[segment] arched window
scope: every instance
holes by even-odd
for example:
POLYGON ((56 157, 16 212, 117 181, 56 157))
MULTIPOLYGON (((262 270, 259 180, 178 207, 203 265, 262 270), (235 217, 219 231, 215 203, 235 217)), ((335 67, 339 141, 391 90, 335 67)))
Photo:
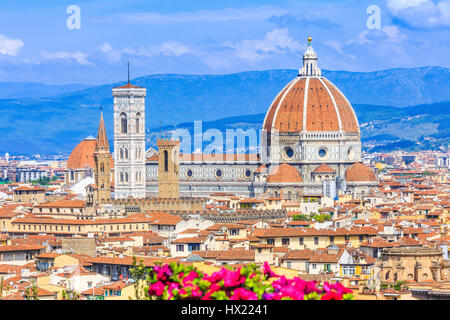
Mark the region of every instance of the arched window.
POLYGON ((290 191, 288 191, 287 196, 288 200, 292 200, 292 192, 290 191))
POLYGON ((166 150, 164 150, 164 171, 167 172, 168 170, 168 151, 166 150))
POLYGON ((127 184, 129 180, 128 177, 128 172, 125 172, 125 181, 127 184))
POLYGON ((136 133, 139 133, 140 131, 140 115, 139 111, 136 115, 136 133))
POLYGON ((124 149, 120 148, 120 159, 122 159, 123 161, 124 155, 123 150, 124 149))
POLYGON ((122 172, 120 174, 120 182, 124 182, 124 176, 122 172))
POLYGON ((125 148, 125 159, 128 159, 128 150, 129 149, 125 148))
POLYGON ((127 132, 127 117, 125 113, 122 113, 120 117, 121 117, 121 133, 126 134, 127 132))
POLYGON ((136 172, 136 181, 139 182, 139 172, 136 172))
POLYGON ((103 173, 104 173, 104 165, 103 161, 100 165, 100 172, 103 173))

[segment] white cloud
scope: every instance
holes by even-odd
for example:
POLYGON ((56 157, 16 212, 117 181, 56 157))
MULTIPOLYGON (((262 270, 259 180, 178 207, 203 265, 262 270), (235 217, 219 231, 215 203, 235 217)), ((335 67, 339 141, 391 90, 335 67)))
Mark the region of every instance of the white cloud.
POLYGON ((71 53, 66 51, 62 51, 51 53, 46 51, 42 51, 41 53, 44 58, 50 60, 55 60, 62 59, 60 60, 70 61, 74 60, 75 61, 81 65, 93 65, 93 63, 88 60, 88 55, 79 51, 78 51, 71 53))
POLYGON ((158 44, 152 44, 148 46, 137 49, 131 48, 126 48, 119 50, 113 50, 110 44, 106 43, 100 46, 99 50, 107 55, 109 61, 113 62, 117 62, 121 59, 124 54, 138 56, 142 56, 151 58, 157 56, 179 56, 185 54, 192 53, 192 50, 186 45, 182 43, 175 41, 168 41, 158 44))
POLYGON ((152 12, 148 12, 129 14, 125 14, 119 15, 119 19, 135 23, 162 24, 166 24, 192 22, 219 22, 243 20, 249 21, 250 20, 264 20, 276 14, 282 14, 288 12, 285 10, 279 9, 268 6, 260 6, 262 7, 240 9, 228 8, 221 10, 202 10, 194 12, 183 12, 171 14, 164 14, 152 12))
POLYGON ((104 53, 111 52, 112 50, 112 48, 110 44, 108 43, 103 43, 100 47, 100 51, 102 51, 104 53))
POLYGON ((8 36, 0 34, 0 54, 5 55, 16 56, 20 50, 24 45, 24 42, 20 39, 13 39, 8 37, 8 36))
POLYGON ((237 42, 233 42, 227 41, 222 44, 223 47, 230 48, 234 50, 236 56, 243 59, 251 61, 260 61, 268 57, 272 53, 282 53, 288 50, 292 52, 299 51, 304 48, 300 43, 289 35, 287 27, 284 29, 275 29, 266 33, 265 37, 263 39, 249 40, 244 40, 237 42))
POLYGON ((379 41, 384 41, 392 43, 399 44, 409 38, 401 32, 398 26, 392 25, 385 25, 380 30, 376 29, 366 30, 359 33, 357 37, 346 42, 348 44, 357 43, 361 45, 373 43, 379 41))
POLYGON ((337 52, 342 55, 346 56, 352 59, 355 59, 356 57, 354 55, 345 53, 343 50, 343 48, 344 44, 338 41, 334 40, 327 40, 329 41, 325 41, 325 45, 326 45, 332 48, 337 52))
POLYGON ((392 11, 392 13, 396 14, 402 10, 409 8, 414 8, 422 4, 423 3, 430 1, 428 0, 386 0, 386 4, 388 8, 392 11))
POLYGON ((400 22, 410 27, 420 29, 428 29, 438 27, 450 27, 450 0, 442 0, 438 1, 426 0, 386 0, 386 5, 391 15, 397 19, 400 22))

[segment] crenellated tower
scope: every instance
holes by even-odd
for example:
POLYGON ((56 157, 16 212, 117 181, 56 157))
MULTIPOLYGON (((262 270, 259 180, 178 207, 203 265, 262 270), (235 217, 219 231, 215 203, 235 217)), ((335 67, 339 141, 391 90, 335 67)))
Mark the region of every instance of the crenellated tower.
POLYGON ((158 161, 158 196, 161 198, 179 198, 179 158, 180 140, 158 139, 157 144, 159 152, 158 161))

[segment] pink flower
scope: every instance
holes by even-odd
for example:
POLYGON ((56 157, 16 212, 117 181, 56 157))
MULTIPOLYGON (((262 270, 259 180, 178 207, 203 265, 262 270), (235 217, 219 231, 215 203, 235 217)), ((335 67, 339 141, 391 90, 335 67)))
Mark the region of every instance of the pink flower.
POLYGON ((236 288, 238 289, 234 290, 233 294, 230 300, 258 300, 258 297, 256 293, 252 291, 247 290, 243 288, 236 288))
POLYGON ((198 277, 198 275, 195 271, 191 271, 183 280, 183 284, 188 283, 186 282, 191 282, 193 280, 198 277))
POLYGON ((224 287, 234 287, 239 285, 245 282, 245 277, 243 277, 240 273, 240 269, 237 270, 233 272, 234 271, 228 271, 224 278, 224 287))
POLYGON ((328 291, 328 292, 324 294, 321 298, 321 300, 342 300, 342 294, 338 293, 334 291, 328 291))
POLYGON ((265 261, 263 267, 263 274, 265 274, 268 278, 275 277, 280 277, 272 271, 267 261, 265 261))
POLYGON ((149 295, 154 296, 152 295, 161 296, 163 293, 165 288, 164 284, 160 281, 158 281, 150 286, 149 291, 149 295))
POLYGON ((288 297, 294 300, 303 300, 304 294, 305 293, 297 289, 293 286, 289 286, 282 288, 280 291, 280 295, 283 299, 283 297, 288 297))

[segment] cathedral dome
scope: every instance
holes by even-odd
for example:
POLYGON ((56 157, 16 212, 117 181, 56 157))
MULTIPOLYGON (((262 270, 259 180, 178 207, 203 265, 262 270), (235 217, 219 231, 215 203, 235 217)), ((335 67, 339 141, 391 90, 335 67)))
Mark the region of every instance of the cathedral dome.
POLYGON ((78 169, 88 167, 93 169, 95 165, 94 160, 94 154, 96 146, 96 140, 93 136, 89 136, 79 143, 74 149, 70 155, 67 164, 67 169, 78 169))
POLYGON ((358 182, 377 181, 377 179, 373 171, 370 167, 366 166, 361 163, 355 163, 349 167, 346 171, 345 176, 346 181, 349 182, 358 182))
POLYGON ((309 41, 307 49, 303 56, 303 67, 299 72, 298 76, 291 81, 274 99, 266 115, 263 126, 266 131, 277 130, 281 133, 316 132, 318 131, 323 132, 331 131, 336 132, 341 131, 351 133, 359 133, 359 124, 355 113, 350 103, 342 93, 332 82, 321 76, 321 71, 317 66, 317 57, 309 41))
MULTIPOLYGON (((95 168, 94 154, 96 149, 97 144, 97 140, 95 137, 89 136, 82 141, 74 148, 69 157, 67 164, 67 169, 71 169, 73 170, 85 168, 87 167, 93 169, 95 168)), ((114 162, 111 156, 111 168, 115 167, 114 166, 114 162)))
POLYGON ((267 183, 301 183, 302 179, 300 174, 296 168, 288 164, 284 163, 282 164, 277 166, 273 168, 267 178, 267 183))

